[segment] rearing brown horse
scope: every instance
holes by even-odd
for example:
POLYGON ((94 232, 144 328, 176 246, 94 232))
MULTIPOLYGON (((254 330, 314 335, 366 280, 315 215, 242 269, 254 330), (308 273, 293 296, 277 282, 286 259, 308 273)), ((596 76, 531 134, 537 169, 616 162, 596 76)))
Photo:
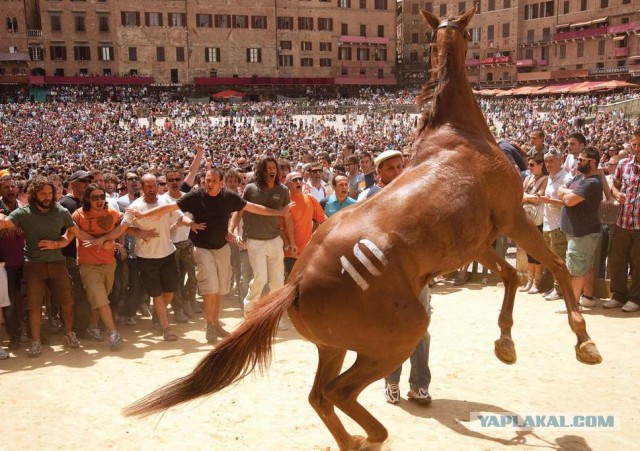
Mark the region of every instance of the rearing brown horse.
POLYGON ((147 415, 226 387, 253 371, 257 364, 262 370, 268 363, 279 320, 286 310, 299 333, 318 346, 319 363, 309 400, 342 449, 357 449, 384 442, 389 433, 356 399, 365 387, 391 373, 409 357, 428 327, 429 317, 418 296, 432 278, 476 259, 504 279, 505 294, 499 319, 501 334, 495 345, 496 356, 505 363, 515 363, 516 356, 511 334, 513 305, 517 283, 516 271, 490 248, 499 233, 509 236, 552 271, 565 293, 570 325, 577 336, 576 357, 584 363, 598 363, 602 360, 586 329, 571 288, 570 277, 563 262, 546 247, 534 224, 528 221, 521 205, 522 185, 519 176, 499 150, 472 93, 465 72, 466 28, 475 11, 474 7, 460 17, 441 22, 428 12, 421 12, 434 31, 431 76, 419 97, 421 104, 431 99, 431 109, 425 112, 411 148, 413 156, 409 168, 373 198, 340 212, 320 227, 293 270, 286 285, 262 299, 243 324, 199 363, 192 373, 165 386, 125 409, 127 415, 147 415), (341 409, 364 429, 366 437, 349 435, 333 408, 341 409), (358 353, 353 366, 340 374, 347 349, 358 353))

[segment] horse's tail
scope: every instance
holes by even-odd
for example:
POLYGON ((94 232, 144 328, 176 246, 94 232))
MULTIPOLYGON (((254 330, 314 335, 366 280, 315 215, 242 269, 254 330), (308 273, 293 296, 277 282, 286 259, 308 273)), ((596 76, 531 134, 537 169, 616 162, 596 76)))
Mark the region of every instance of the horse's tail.
POLYGON ((298 284, 287 284, 260 300, 254 309, 250 311, 248 317, 228 338, 223 341, 200 362, 190 375, 178 379, 151 393, 125 408, 123 412, 127 416, 147 416, 204 395, 214 393, 242 379, 258 367, 262 373, 270 362, 273 341, 275 337, 280 319, 287 308, 292 305, 298 294, 298 284))

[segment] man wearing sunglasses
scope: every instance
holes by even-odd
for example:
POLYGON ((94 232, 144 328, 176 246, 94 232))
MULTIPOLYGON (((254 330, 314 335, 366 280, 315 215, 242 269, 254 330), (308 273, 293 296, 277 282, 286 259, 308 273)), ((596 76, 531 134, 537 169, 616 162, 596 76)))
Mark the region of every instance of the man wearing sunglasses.
MULTIPOLYGON (((86 336, 86 331, 88 327, 91 313, 91 307, 82 283, 77 263, 77 249, 75 240, 72 240, 69 245, 62 249, 62 253, 66 258, 67 269, 72 280, 72 284, 74 303, 74 330, 77 336, 81 338, 86 336)), ((67 195, 63 196, 59 201, 60 205, 67 209, 71 215, 81 206, 81 200, 87 187, 91 183, 92 178, 89 172, 82 170, 78 170, 73 173, 69 179, 70 191, 67 195)))
MULTIPOLYGON (((595 253, 601 234, 601 226, 599 211, 603 195, 603 182, 598 170, 598 165, 600 158, 599 151, 593 147, 586 147, 578 154, 576 161, 578 174, 566 186, 558 188, 557 193, 563 204, 560 221, 561 230, 567 235, 566 265, 571 277, 574 294, 580 305, 584 307, 594 307, 598 304, 593 296, 593 266, 595 253)), ((564 302, 555 312, 560 313, 566 313, 566 306, 564 302)))
POLYGON ((310 177, 303 187, 305 192, 311 195, 319 202, 327 201, 326 200, 330 194, 327 188, 327 184, 322 179, 323 169, 320 163, 314 162, 316 163, 311 163, 310 172, 310 177))

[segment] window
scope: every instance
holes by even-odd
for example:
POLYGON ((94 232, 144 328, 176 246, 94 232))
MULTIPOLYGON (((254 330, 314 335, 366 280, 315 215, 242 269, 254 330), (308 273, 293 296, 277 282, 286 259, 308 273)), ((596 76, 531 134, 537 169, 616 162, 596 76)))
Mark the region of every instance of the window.
POLYGON ((145 13, 145 26, 147 26, 158 27, 163 26, 163 16, 161 12, 147 12, 149 13, 145 13))
POLYGON ((251 28, 254 29, 267 29, 267 16, 251 16, 251 28))
POLYGON ((508 38, 510 35, 510 23, 504 23, 502 26, 502 37, 504 38, 508 38))
POLYGON ((185 54, 184 47, 176 47, 176 61, 179 62, 184 62, 185 60, 185 54))
POLYGON ((533 59, 533 49, 531 48, 526 48, 524 52, 524 59, 533 59))
POLYGON ((310 41, 301 41, 300 46, 301 50, 304 51, 312 51, 312 42, 310 41))
POLYGON ((338 59, 341 60, 351 60, 351 50, 353 50, 349 47, 340 47, 339 50, 338 55, 338 59))
POLYGON ((169 13, 168 16, 168 25, 171 27, 185 27, 186 25, 186 14, 182 13, 169 13))
POLYGON ((78 61, 90 60, 90 48, 89 46, 81 45, 83 46, 78 45, 74 47, 74 58, 77 62, 78 61))
POLYGON ((443 3, 439 5, 439 14, 441 17, 445 17, 447 14, 447 7, 446 3, 443 3))
POLYGON ((232 18, 232 28, 241 29, 247 29, 249 24, 248 17, 247 15, 233 15, 232 18))
POLYGON ((56 68, 54 72, 54 76, 59 77, 63 77, 65 73, 63 68, 56 68))
POLYGON ((208 28, 212 27, 213 23, 212 16, 211 14, 196 14, 196 26, 200 28, 208 28))
POLYGON ((360 61, 369 61, 370 59, 370 49, 368 48, 358 48, 357 51, 357 60, 360 61))
POLYGON ((432 2, 427 2, 424 6, 424 10, 430 13, 433 13, 433 6, 432 2))
POLYGON ((387 61, 387 49, 385 48, 377 48, 375 51, 375 61, 387 61))
POLYGON ((464 12, 466 8, 466 3, 464 2, 459 2, 458 5, 458 14, 460 14, 464 12))
POLYGON ((604 40, 600 40, 599 42, 598 40, 598 55, 601 56, 605 54, 605 42, 604 40))
POLYGON ((419 13, 419 5, 416 3, 411 5, 411 14, 414 15, 418 15, 419 13))
POLYGON ((121 24, 124 26, 140 26, 140 13, 138 12, 122 11, 121 14, 121 24))
POLYGON ((341 75, 345 76, 348 75, 348 68, 344 67, 342 67, 341 70, 341 75))
POLYGON ((43 48, 38 46, 30 46, 29 49, 30 59, 33 61, 42 61, 43 59, 43 48))
POLYGON ((348 35, 348 24, 344 23, 342 23, 341 26, 341 35, 348 35))
POLYGON ((313 18, 311 17, 299 17, 298 20, 298 29, 301 30, 313 30, 313 18))
POLYGON ((360 36, 365 37, 366 37, 367 33, 366 30, 366 26, 365 24, 361 24, 360 27, 360 36))
POLYGON ((337 6, 340 8, 350 8, 351 6, 351 0, 337 0, 337 6))
POLYGON ((622 4, 625 5, 630 4, 631 2, 631 0, 622 0, 622 4))
POLYGON ((504 0, 503 3, 503 8, 506 9, 511 8, 511 0, 504 0))
POLYGON ((379 79, 385 78, 384 77, 384 69, 380 68, 379 68, 377 72, 377 75, 379 79))
POLYGON ((303 57, 300 61, 301 67, 313 67, 313 58, 303 57))
POLYGON ((378 25, 378 37, 383 37, 385 36, 384 25, 378 25))
POLYGON ((99 16, 98 14, 98 27, 100 32, 108 32, 109 30, 109 16, 104 14, 100 14, 99 16))
POLYGON ((477 28, 473 28, 470 30, 471 40, 472 42, 476 43, 480 41, 481 37, 481 28, 479 27, 475 27, 477 28))
POLYGON ((366 9, 367 7, 367 0, 359 0, 359 8, 362 9, 366 9))
POLYGON ((85 15, 79 15, 79 14, 74 16, 74 28, 76 32, 82 32, 86 31, 85 15))
POLYGON ((387 0, 374 0, 374 9, 377 10, 387 10, 388 8, 387 0))
POLYGON ((216 14, 215 16, 214 14, 214 23, 216 28, 231 28, 231 15, 220 15, 216 14))
POLYGON ((278 17, 277 22, 277 28, 280 30, 293 30, 293 17, 278 17))
POLYGON ((220 48, 207 47, 209 48, 205 48, 205 61, 208 62, 216 62, 216 63, 220 62, 220 48))
POLYGON ((494 11, 495 9, 495 0, 488 0, 487 11, 494 11))
POLYGON ((292 50, 292 41, 280 41, 280 50, 292 50))
POLYGON ((15 18, 7 18, 7 28, 9 33, 17 33, 18 31, 18 25, 17 18, 13 17, 15 18))
POLYGON ((67 59, 66 52, 66 46, 62 45, 52 45, 51 44, 49 53, 52 61, 65 60, 67 59))
POLYGON ((331 67, 332 65, 332 60, 329 58, 320 58, 319 63, 320 67, 331 67))
POLYGON ((559 58, 564 59, 566 58, 566 44, 561 44, 559 47, 559 58))
POLYGON ((261 61, 261 49, 259 48, 248 48, 246 51, 247 62, 254 63, 260 63, 261 61))
POLYGON ((588 1, 586 0, 580 0, 580 11, 586 11, 588 8, 588 1))
POLYGON ((321 31, 333 31, 333 19, 331 18, 318 18, 318 30, 321 31))
POLYGON ((609 1, 607 0, 600 0, 600 8, 604 9, 609 7, 609 1))
POLYGON ((366 68, 362 67, 359 70, 359 74, 362 75, 366 75, 366 68))
POLYGON ((570 2, 569 0, 565 0, 563 3, 563 14, 569 14, 570 10, 570 2))
POLYGON ((417 33, 412 33, 411 36, 411 43, 414 44, 418 44, 419 42, 419 34, 417 33))
POLYGON ((293 56, 291 55, 280 55, 278 59, 279 66, 282 67, 292 67, 293 65, 293 56))
POLYGON ((584 57, 584 42, 578 42, 577 45, 576 53, 577 57, 584 57))
POLYGON ((156 58, 158 62, 164 62, 165 60, 165 48, 163 47, 156 47, 156 58))
POLYGON ((328 52, 332 51, 332 43, 330 42, 320 42, 320 43, 319 47, 321 52, 328 52))
POLYGON ((111 76, 112 74, 112 73, 111 69, 107 68, 104 68, 103 71, 103 76, 111 76))
POLYGON ((101 61, 110 61, 114 60, 114 51, 112 46, 99 46, 98 49, 98 59, 101 61))
POLYGON ((129 61, 137 61, 137 48, 135 47, 129 47, 128 50, 128 57, 129 61))
POLYGON ((61 31, 61 16, 59 15, 51 15, 50 18, 51 26, 51 30, 54 31, 61 31))
POLYGON ((493 40, 494 38, 494 25, 488 25, 487 28, 487 39, 489 40, 493 40))

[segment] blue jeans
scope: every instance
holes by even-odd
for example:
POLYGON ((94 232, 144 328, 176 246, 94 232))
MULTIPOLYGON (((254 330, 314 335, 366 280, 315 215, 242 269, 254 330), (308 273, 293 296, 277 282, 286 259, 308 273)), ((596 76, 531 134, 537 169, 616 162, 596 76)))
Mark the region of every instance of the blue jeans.
MULTIPOLYGON (((411 367, 409 380, 410 388, 415 391, 423 388, 428 390, 431 379, 431 373, 428 365, 429 361, 430 336, 427 330, 425 336, 421 339, 413 353, 410 357, 410 363, 411 367)), ((425 307, 429 316, 431 315, 430 296, 428 285, 423 290, 420 296, 420 300, 425 307)), ((399 384, 402 369, 402 365, 384 379, 387 384, 399 384)))

